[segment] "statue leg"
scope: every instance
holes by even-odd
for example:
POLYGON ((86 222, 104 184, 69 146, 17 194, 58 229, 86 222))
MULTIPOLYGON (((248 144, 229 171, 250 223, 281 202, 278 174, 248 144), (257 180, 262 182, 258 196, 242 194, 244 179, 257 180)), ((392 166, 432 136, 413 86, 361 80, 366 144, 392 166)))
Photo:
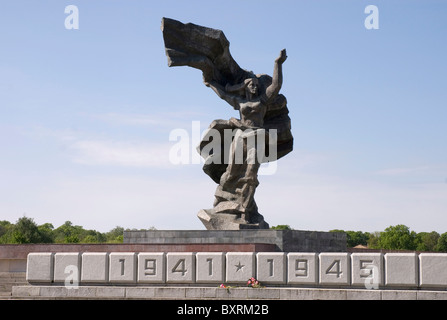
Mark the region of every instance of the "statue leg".
MULTIPOLYGON (((212 210, 205 211, 203 210, 199 213, 199 217, 208 229, 222 229, 226 230, 237 229, 265 229, 269 227, 260 214, 254 199, 255 190, 259 183, 257 177, 260 164, 256 159, 256 151, 255 144, 248 141, 250 137, 244 134, 242 130, 238 130, 232 143, 229 155, 229 163, 226 171, 222 176, 219 185, 216 189, 214 207, 212 210), (237 160, 242 158, 242 162, 237 160), (243 156, 241 157, 241 151, 243 156)), ((252 139, 256 135, 252 133, 252 139)))

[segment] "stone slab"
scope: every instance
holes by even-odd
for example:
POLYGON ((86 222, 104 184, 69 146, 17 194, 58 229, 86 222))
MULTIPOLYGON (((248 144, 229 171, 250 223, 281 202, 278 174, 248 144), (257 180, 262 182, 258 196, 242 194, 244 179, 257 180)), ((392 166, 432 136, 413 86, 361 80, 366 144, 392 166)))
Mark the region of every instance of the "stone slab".
POLYGON ((352 290, 347 290, 346 293, 346 299, 349 300, 382 300, 382 291, 376 290, 370 290, 360 289, 356 290, 354 289, 352 290))
POLYGON ((352 269, 351 284, 354 286, 360 286, 364 287, 368 289, 377 289, 383 285, 383 253, 351 253, 351 264, 352 262, 351 271, 352 269))
POLYGON ((148 231, 124 231, 124 243, 129 244, 180 244, 187 245, 196 244, 217 244, 221 245, 238 244, 245 244, 272 245, 275 247, 270 251, 293 252, 342 252, 346 251, 346 233, 291 230, 201 230, 197 231, 191 230, 173 230, 169 231, 157 230, 150 230, 148 231))
POLYGON ((417 291, 417 300, 447 300, 447 292, 445 291, 417 291))
POLYGON ((186 298, 197 299, 204 299, 208 300, 209 299, 213 299, 217 298, 217 293, 220 288, 216 287, 199 287, 197 288, 189 288, 192 290, 185 290, 185 294, 186 298))
POLYGON ((300 290, 296 290, 296 288, 281 288, 280 293, 280 299, 283 300, 313 300, 313 292, 311 289, 307 288, 300 288, 300 290))
POLYGON ((382 293, 382 300, 417 300, 417 291, 415 290, 383 290, 382 293))
POLYGON ((182 287, 156 287, 154 293, 155 297, 158 299, 185 299, 186 297, 186 292, 188 288, 182 287))
POLYGON ((109 278, 108 274, 109 270, 109 260, 108 253, 98 252, 100 253, 86 252, 81 255, 81 283, 104 283, 108 282, 109 278))
POLYGON ((420 277, 420 287, 447 287, 447 254, 427 253, 422 253, 419 255, 420 277))
POLYGON ((138 253, 138 269, 137 282, 142 284, 155 283, 166 283, 166 253, 138 253))
POLYGON ((61 282, 72 281, 79 284, 80 279, 81 253, 55 253, 54 256, 54 282, 61 282))
POLYGON ((219 253, 196 253, 196 283, 215 283, 219 284, 224 283, 225 279, 225 255, 223 252, 219 253))
POLYGON ((109 282, 112 283, 131 284, 136 282, 136 253, 109 253, 109 282))
POLYGON ((347 253, 320 253, 319 258, 319 283, 322 285, 350 285, 351 281, 350 260, 350 255, 347 253))
POLYGON ((77 289, 68 289, 62 286, 17 286, 12 289, 12 299, 44 299, 48 298, 57 299, 121 299, 154 299, 161 300, 166 299, 187 300, 196 299, 241 300, 253 299, 260 300, 374 300, 447 300, 447 291, 420 290, 416 291, 404 290, 370 290, 348 289, 296 288, 267 288, 263 289, 243 288, 233 288, 227 289, 203 287, 134 287, 130 286, 122 287, 86 286, 77 289))
POLYGON ((126 288, 126 298, 135 299, 144 299, 142 298, 150 299, 155 298, 155 288, 153 287, 128 287, 130 288, 126 288))
POLYGON ((255 257, 256 257, 255 253, 246 253, 230 252, 226 254, 226 282, 232 284, 246 284, 249 279, 256 276, 255 271, 255 257))
POLYGON ((125 298, 126 294, 126 288, 124 287, 97 287, 96 290, 96 297, 99 298, 118 298, 122 299, 125 298))
POLYGON ((287 273, 286 271, 287 263, 286 261, 287 257, 285 253, 257 253, 256 262, 257 280, 264 284, 286 284, 287 273))
POLYGON ((51 283, 53 280, 54 266, 53 253, 28 253, 27 263, 26 280, 30 282, 34 282, 51 283))
POLYGON ((288 253, 287 258, 288 265, 287 270, 288 273, 287 278, 287 283, 291 284, 300 285, 318 285, 318 253, 288 253))
POLYGON ((415 287, 419 286, 418 285, 418 255, 415 253, 388 253, 384 255, 385 263, 385 286, 415 287))
POLYGON ((146 252, 136 253, 91 253, 86 253, 32 253, 28 256, 26 278, 32 284, 65 283, 70 275, 70 283, 74 286, 79 282, 79 268, 81 272, 80 285, 101 284, 105 285, 136 284, 138 279, 138 284, 198 284, 217 285, 221 283, 245 285, 250 277, 255 277, 264 285, 270 286, 275 285, 332 287, 331 286, 345 287, 350 286, 368 289, 376 289, 385 284, 388 289, 406 289, 415 288, 443 290, 447 290, 447 253, 423 253, 419 255, 412 253, 388 253, 384 256, 380 253, 300 253, 264 252, 258 253, 246 252, 150 253, 146 252), (75 268, 67 272, 69 265, 75 268))
POLYGON ((167 253, 167 266, 166 271, 167 273, 166 278, 167 283, 195 283, 195 258, 194 253, 167 253))

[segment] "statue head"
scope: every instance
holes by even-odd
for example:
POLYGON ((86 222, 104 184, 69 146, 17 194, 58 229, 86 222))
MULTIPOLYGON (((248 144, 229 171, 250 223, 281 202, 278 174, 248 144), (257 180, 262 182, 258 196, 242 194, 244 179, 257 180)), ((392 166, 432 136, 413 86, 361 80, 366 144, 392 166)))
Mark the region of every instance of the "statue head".
POLYGON ((247 79, 247 83, 245 89, 246 95, 256 96, 258 95, 259 85, 259 80, 255 77, 247 79))

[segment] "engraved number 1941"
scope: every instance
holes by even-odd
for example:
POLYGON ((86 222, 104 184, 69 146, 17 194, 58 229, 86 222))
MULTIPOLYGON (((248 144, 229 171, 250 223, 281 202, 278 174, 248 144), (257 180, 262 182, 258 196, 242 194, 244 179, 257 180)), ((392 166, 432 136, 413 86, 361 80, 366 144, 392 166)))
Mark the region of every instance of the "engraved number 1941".
POLYGON ((180 259, 175 265, 172 269, 172 273, 181 273, 184 277, 187 271, 187 270, 185 266, 185 259, 180 259))
POLYGON ((156 259, 146 259, 145 262, 145 275, 149 276, 156 275, 156 259))

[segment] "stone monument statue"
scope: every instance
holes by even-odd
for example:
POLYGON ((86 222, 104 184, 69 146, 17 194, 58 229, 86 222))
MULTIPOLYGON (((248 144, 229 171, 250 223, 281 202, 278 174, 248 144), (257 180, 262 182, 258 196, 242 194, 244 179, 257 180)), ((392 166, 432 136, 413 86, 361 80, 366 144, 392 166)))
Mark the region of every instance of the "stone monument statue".
POLYGON ((291 133, 291 123, 288 113, 286 97, 279 93, 282 85, 282 64, 287 60, 286 49, 282 50, 274 64, 273 77, 263 74, 258 75, 240 68, 231 55, 229 49, 229 42, 222 31, 196 25, 191 23, 185 24, 172 19, 162 18, 162 30, 169 66, 189 66, 202 71, 204 84, 239 112, 240 119, 214 120, 198 147, 198 151, 205 160, 204 170, 218 185, 215 195, 214 208, 200 211, 198 217, 209 230, 269 229, 269 226, 259 212, 254 199, 255 190, 259 183, 257 177, 261 164, 277 160, 293 150, 293 137, 291 133))

